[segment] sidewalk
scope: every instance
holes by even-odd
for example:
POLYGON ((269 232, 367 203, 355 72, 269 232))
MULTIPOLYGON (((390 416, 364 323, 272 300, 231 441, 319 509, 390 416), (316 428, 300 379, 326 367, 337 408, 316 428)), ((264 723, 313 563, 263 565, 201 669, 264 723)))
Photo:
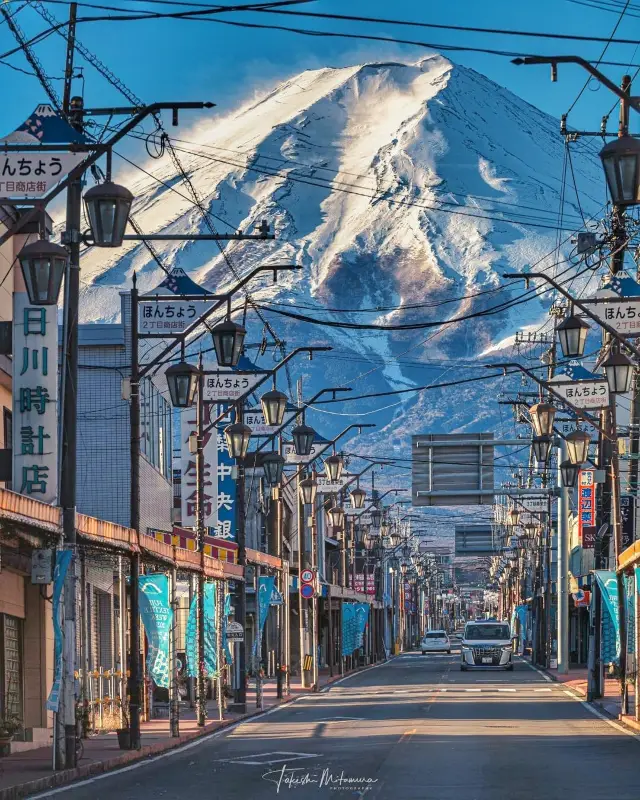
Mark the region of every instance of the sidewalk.
MULTIPOLYGON (((310 693, 310 689, 303 689, 299 677, 291 680, 291 693, 281 701, 277 700, 275 679, 263 683, 263 709, 258 711, 255 706, 255 683, 251 681, 247 693, 247 713, 243 715, 226 712, 224 721, 218 721, 218 708, 215 702, 209 701, 207 709, 208 720, 204 728, 198 728, 194 709, 181 707, 180 737, 170 737, 169 721, 166 717, 141 723, 142 739, 142 749, 138 751, 125 751, 119 750, 116 732, 98 734, 83 741, 84 754, 76 769, 54 772, 52 768, 52 747, 48 746, 13 754, 0 758, 0 800, 14 800, 80 779, 96 775, 141 759, 162 753, 217 730, 257 715, 270 708, 310 693)), ((339 673, 330 678, 328 670, 320 670, 319 687, 324 687, 342 678, 339 673)), ((347 674, 354 674, 362 669, 356 669, 347 674)))

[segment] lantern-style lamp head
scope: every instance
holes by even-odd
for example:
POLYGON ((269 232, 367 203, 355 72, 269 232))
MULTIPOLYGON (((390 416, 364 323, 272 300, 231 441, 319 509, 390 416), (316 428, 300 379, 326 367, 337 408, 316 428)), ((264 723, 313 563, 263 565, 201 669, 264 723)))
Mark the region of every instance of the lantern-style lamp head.
POLYGON ((513 508, 507 513, 507 524, 511 527, 516 527, 519 523, 520 514, 517 509, 513 508))
POLYGON ((344 526, 344 510, 342 506, 335 505, 331 508, 327 512, 329 519, 331 525, 333 529, 342 529, 344 526))
POLYGON ((379 528, 381 524, 382 518, 382 511, 378 508, 374 508, 371 513, 372 523, 373 527, 379 528))
POLYGON ((57 304, 61 286, 69 258, 67 250, 63 247, 43 239, 41 239, 24 246, 19 254, 20 263, 29 298, 30 304, 40 306, 57 304))
POLYGON ((166 378, 172 405, 177 408, 187 408, 193 405, 194 399, 198 385, 198 379, 199 371, 195 366, 183 361, 169 367, 164 374, 166 378))
POLYGON ((587 461, 590 441, 589 434, 581 430, 577 430, 567 435, 566 439, 566 443, 568 459, 571 463, 578 466, 587 461))
POLYGON ((612 352, 602 365, 604 369, 609 387, 610 393, 627 393, 630 389, 633 371, 633 365, 630 359, 620 352, 612 352))
POLYGON ((366 491, 359 487, 355 487, 350 493, 350 498, 352 505, 353 509, 363 509, 366 497, 366 491))
POLYGON ((342 458, 339 456, 334 454, 325 459, 324 463, 326 476, 329 483, 335 483, 339 480, 342 473, 343 463, 342 458))
POLYGON ((275 452, 269 452, 264 457, 262 463, 267 483, 271 486, 277 486, 280 482, 283 474, 284 458, 283 456, 275 452))
POLYGON ((548 459, 552 441, 551 437, 547 436, 535 436, 532 441, 532 447, 535 460, 539 463, 545 463, 548 459))
POLYGON ((94 186, 85 193, 84 200, 94 245, 98 247, 121 247, 134 195, 126 188, 110 181, 94 186))
POLYGON ((292 434, 295 452, 299 456, 307 456, 311 454, 315 437, 315 431, 304 423, 293 428, 292 434))
POLYGON ((627 135, 618 138, 606 144, 600 153, 611 198, 615 205, 624 206, 630 206, 640 203, 640 143, 636 138, 627 135))
POLYGON ((393 548, 399 545, 402 539, 402 535, 396 530, 392 531, 389 536, 391 545, 393 548))
POLYGON ((579 465, 573 463, 569 460, 565 460, 560 464, 561 478, 563 487, 568 488, 574 488, 577 483, 579 469, 579 465))
POLYGON ((230 457, 238 459, 244 459, 248 450, 251 434, 251 428, 242 423, 234 423, 227 426, 224 430, 225 437, 227 442, 230 457))
POLYGON ((217 361, 219 366, 224 367, 234 367, 238 364, 242 350, 246 333, 246 329, 242 326, 235 323, 232 320, 228 319, 214 326, 211 332, 217 361))
POLYGON ((282 425, 287 403, 287 396, 283 393, 274 389, 265 393, 261 398, 261 405, 266 424, 273 427, 278 427, 282 425))
POLYGON ((407 563, 403 561, 400 565, 400 569, 403 576, 407 574, 408 567, 407 563))
POLYGON ((587 335, 590 329, 588 324, 572 313, 568 316, 558 325, 557 330, 562 351, 565 358, 581 358, 584 353, 587 335))
POLYGON ((303 504, 308 505, 313 505, 315 501, 317 489, 317 483, 313 477, 307 477, 300 481, 299 488, 300 494, 303 504))
POLYGON ((548 437, 552 435, 553 431, 553 426, 556 413, 556 409, 553 405, 546 403, 537 403, 529 409, 532 423, 536 436, 541 437, 548 437))

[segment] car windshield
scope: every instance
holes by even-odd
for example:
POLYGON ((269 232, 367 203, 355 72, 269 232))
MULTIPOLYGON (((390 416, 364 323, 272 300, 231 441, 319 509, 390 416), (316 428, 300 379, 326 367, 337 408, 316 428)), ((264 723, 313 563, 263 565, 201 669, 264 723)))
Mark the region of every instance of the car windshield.
POLYGON ((424 639, 435 639, 446 638, 446 634, 444 632, 440 631, 436 631, 434 632, 429 632, 425 635, 424 639))
POLYGON ((464 638, 468 640, 508 640, 510 637, 509 625, 500 624, 490 625, 484 624, 482 625, 468 625, 465 631, 464 638))

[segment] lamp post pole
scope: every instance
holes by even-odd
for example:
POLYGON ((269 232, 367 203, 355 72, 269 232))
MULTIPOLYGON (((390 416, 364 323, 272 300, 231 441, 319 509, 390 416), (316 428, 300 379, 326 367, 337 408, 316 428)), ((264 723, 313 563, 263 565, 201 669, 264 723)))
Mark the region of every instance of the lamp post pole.
POLYGON ((205 668, 205 526, 204 481, 205 466, 204 447, 204 417, 205 413, 204 394, 204 375, 202 361, 200 354, 197 381, 196 425, 196 539, 198 551, 200 555, 200 569, 197 580, 197 657, 198 661, 197 672, 197 727, 204 727, 206 723, 206 691, 205 668))

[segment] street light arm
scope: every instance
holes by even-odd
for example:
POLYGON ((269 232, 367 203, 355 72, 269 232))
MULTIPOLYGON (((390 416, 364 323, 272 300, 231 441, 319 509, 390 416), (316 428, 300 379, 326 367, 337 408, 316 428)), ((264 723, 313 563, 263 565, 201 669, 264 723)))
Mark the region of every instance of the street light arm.
POLYGON ((586 420, 604 436, 609 439, 611 438, 604 429, 601 428, 597 419, 585 411, 574 406, 558 393, 554 391, 549 383, 539 378, 531 371, 516 362, 508 362, 506 363, 485 365, 486 368, 496 369, 497 368, 505 369, 514 368, 521 371, 556 398, 575 412, 578 418, 582 418, 586 420))
POLYGON ((598 317, 582 302, 575 298, 553 279, 544 273, 536 273, 517 274, 507 273, 502 276, 507 279, 518 279, 539 278, 544 280, 584 313, 588 317, 594 321, 624 347, 636 356, 640 361, 640 350, 623 337, 612 327, 598 317))
POLYGON ((579 65, 588 72, 597 80, 622 100, 626 102, 638 112, 640 112, 640 103, 638 99, 625 92, 608 78, 588 61, 579 56, 567 55, 562 56, 532 56, 513 59, 512 63, 516 65, 534 65, 549 64, 554 67, 560 63, 571 63, 579 65))
MULTIPOLYGON (((225 295, 221 295, 219 299, 212 307, 181 334, 175 337, 173 342, 165 347, 163 351, 150 362, 140 369, 140 378, 144 377, 147 373, 163 360, 175 347, 179 343, 186 342, 188 337, 217 310, 227 303, 232 296, 237 293, 248 283, 259 274, 266 271, 269 272, 274 271, 274 277, 278 271, 291 271, 303 269, 301 265, 281 265, 275 266, 263 265, 253 269, 249 274, 242 279, 225 295)), ((137 324, 137 320, 132 320, 132 324, 137 324)), ((307 350, 310 348, 303 348, 301 349, 307 350)))

